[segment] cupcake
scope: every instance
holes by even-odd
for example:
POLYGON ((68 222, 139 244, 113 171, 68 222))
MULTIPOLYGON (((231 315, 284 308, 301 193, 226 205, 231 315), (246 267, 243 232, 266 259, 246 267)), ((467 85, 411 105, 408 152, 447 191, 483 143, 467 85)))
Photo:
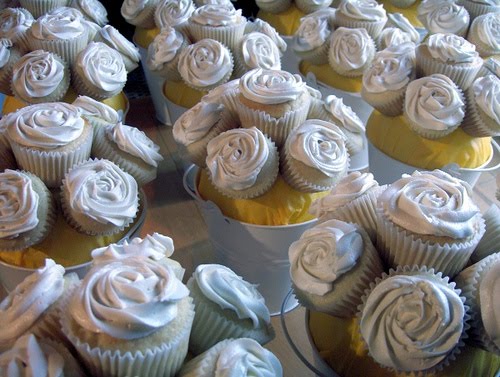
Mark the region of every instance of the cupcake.
POLYGON ((324 16, 324 13, 313 13, 301 19, 300 24, 292 39, 292 48, 299 58, 309 61, 310 63, 319 65, 328 63, 328 51, 330 43, 330 38, 332 33, 333 27, 329 21, 329 18, 324 16))
POLYGON ((131 257, 119 261, 93 266, 72 295, 62 320, 62 327, 92 376, 130 375, 143 377, 157 375, 173 376, 180 368, 187 353, 190 331, 194 315, 193 305, 187 288, 175 275, 170 268, 144 257, 131 257), (109 300, 108 295, 112 295, 114 300, 109 300))
POLYGON ((102 27, 108 24, 107 11, 104 5, 98 0, 70 0, 68 6, 78 9, 86 19, 102 27))
POLYGON ((19 0, 20 5, 28 10, 33 16, 36 19, 60 7, 64 7, 68 4, 68 0, 19 0))
POLYGON ((245 375, 249 375, 254 371, 258 371, 262 375, 278 377, 283 377, 283 371, 280 361, 274 354, 267 350, 254 340, 249 338, 240 338, 238 339, 227 339, 219 342, 203 353, 185 363, 177 375, 180 377, 216 376, 222 373, 236 373, 245 375))
POLYGON ((420 3, 417 9, 417 17, 430 34, 441 33, 449 33, 466 38, 465 37, 469 28, 470 19, 468 11, 463 6, 458 4, 453 1, 443 1, 427 0, 420 3))
POLYGON ((156 178, 158 165, 163 159, 160 153, 160 147, 153 142, 144 132, 135 127, 125 125, 119 122, 114 125, 110 125, 98 128, 95 137, 91 152, 93 157, 112 161, 136 179, 138 186, 143 186, 156 178))
POLYGON ((379 251, 385 260, 391 267, 417 264, 428 267, 452 277, 463 269, 485 231, 484 221, 478 208, 471 199, 471 188, 467 183, 439 170, 427 172, 416 171, 411 175, 406 175, 388 186, 379 196, 377 202, 377 244, 379 251))
POLYGON ((406 33, 409 34, 413 43, 418 44, 421 38, 420 33, 416 29, 404 15, 400 13, 388 13, 387 15, 388 19, 386 23, 385 28, 397 28, 406 33))
POLYGON ((12 91, 15 96, 21 100, 29 104, 34 103, 51 102, 55 102, 63 99, 70 85, 70 75, 67 63, 54 53, 48 52, 41 50, 36 50, 22 56, 15 64, 12 71, 12 91))
POLYGON ((146 65, 152 72, 164 78, 169 81, 181 81, 181 76, 178 67, 179 58, 183 49, 187 47, 189 41, 183 34, 172 27, 166 25, 154 39, 152 43, 148 47, 146 65))
POLYGON ((308 309, 322 312, 339 317, 352 317, 356 312, 356 308, 361 302, 361 297, 372 281, 383 272, 383 266, 376 250, 366 232, 356 225, 337 220, 328 220, 305 231, 298 240, 291 244, 289 250, 290 272, 294 294, 300 303, 308 309))
POLYGON ((174 27, 178 32, 183 32, 187 35, 188 30, 187 25, 187 21, 195 9, 192 0, 160 0, 157 5, 154 16, 156 27, 161 30, 168 27, 174 27))
POLYGON ((195 313, 189 347, 191 352, 196 355, 200 354, 224 339, 237 338, 251 338, 261 344, 265 344, 274 338, 274 331, 270 319, 270 314, 264 299, 255 286, 244 280, 227 267, 215 264, 205 264, 197 267, 187 284, 195 306, 195 313))
POLYGON ((93 136, 92 126, 83 119, 79 109, 72 105, 60 102, 42 103, 25 107, 17 111, 7 126, 7 134, 18 164, 23 169, 39 176, 49 188, 59 187, 65 174, 72 166, 89 158, 93 136))
POLYGON ((266 35, 271 38, 278 48, 280 52, 281 57, 286 51, 288 46, 284 39, 280 36, 276 29, 267 22, 258 18, 251 21, 249 20, 246 25, 245 34, 253 32, 259 32, 266 35))
POLYGON ((18 49, 14 47, 11 41, 7 39, 0 39, 0 93, 7 95, 13 95, 11 87, 12 81, 12 75, 15 64, 21 57, 21 53, 18 49))
POLYGON ((394 46, 398 46, 408 42, 412 42, 410 34, 396 27, 387 27, 382 30, 376 42, 379 51, 394 46))
POLYGON ((131 42, 122 35, 117 29, 110 25, 106 25, 99 30, 94 39, 95 42, 101 42, 105 44, 119 52, 122 58, 126 69, 128 73, 132 71, 139 66, 140 56, 138 48, 131 42))
POLYGON ((256 4, 260 10, 271 13, 272 14, 278 14, 283 12, 287 10, 291 6, 292 2, 291 0, 255 0, 256 4))
POLYGON ((111 107, 102 102, 97 101, 90 97, 86 96, 78 96, 72 104, 80 110, 82 118, 88 121, 94 128, 94 135, 98 128, 103 126, 110 125, 114 125, 119 122, 121 118, 117 111, 111 107))
POLYGON ((349 165, 349 158, 344 135, 338 127, 331 123, 317 119, 309 119, 291 131, 282 150, 281 169, 282 176, 289 185, 296 190, 303 192, 319 192, 329 190, 342 178, 346 175, 349 165))
POLYGON ((301 11, 307 14, 309 14, 317 11, 323 9, 328 8, 332 4, 332 0, 295 0, 294 2, 296 7, 301 11))
POLYGON ((486 229, 484 234, 476 248, 470 258, 471 262, 475 263, 496 252, 500 243, 500 208, 496 204, 492 204, 488 209, 483 215, 485 222, 485 227, 486 229))
POLYGON ((376 40, 385 25, 387 21, 387 14, 382 4, 378 4, 375 0, 342 0, 337 8, 335 19, 336 25, 340 27, 365 29, 372 39, 376 40))
POLYGON ((19 45, 20 49, 24 50, 28 49, 28 31, 34 21, 34 17, 27 9, 21 8, 5 8, 0 11, 0 38, 5 38, 10 40, 14 45, 19 45))
POLYGON ((470 15, 470 19, 473 21, 477 17, 484 14, 491 13, 496 13, 500 11, 500 4, 494 0, 490 1, 478 0, 462 0, 461 3, 468 11, 470 15))
POLYGON ((500 29, 500 12, 496 13, 491 13, 478 16, 472 23, 466 39, 476 46, 476 50, 483 59, 493 55, 500 55, 500 34, 498 30, 500 29))
POLYGON ((259 32, 252 32, 243 36, 238 49, 234 53, 235 67, 234 76, 239 77, 251 70, 256 68, 281 70, 280 52, 274 41, 268 36, 259 32))
POLYGON ((120 12, 125 21, 131 24, 142 28, 149 29, 154 28, 155 26, 154 14, 156 7, 159 2, 158 0, 145 0, 141 1, 131 0, 124 0, 121 6, 120 12))
POLYGON ((451 133, 456 130, 463 120, 465 115, 465 100, 463 94, 453 81, 443 74, 434 74, 417 79, 409 83, 406 89, 403 112, 405 118, 409 126, 414 132, 423 137, 429 139, 435 139, 443 137, 451 133))

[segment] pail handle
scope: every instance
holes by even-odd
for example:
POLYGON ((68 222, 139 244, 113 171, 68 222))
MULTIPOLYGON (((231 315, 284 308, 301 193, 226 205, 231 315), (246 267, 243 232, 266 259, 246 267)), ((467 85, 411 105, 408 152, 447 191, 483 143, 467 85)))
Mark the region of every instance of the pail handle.
POLYGON ((484 167, 470 168, 461 168, 458 164, 454 163, 446 165, 441 169, 449 172, 456 172, 459 176, 460 171, 469 172, 488 172, 496 170, 500 167, 500 147, 498 143, 493 139, 491 140, 492 148, 492 156, 489 162, 484 167))

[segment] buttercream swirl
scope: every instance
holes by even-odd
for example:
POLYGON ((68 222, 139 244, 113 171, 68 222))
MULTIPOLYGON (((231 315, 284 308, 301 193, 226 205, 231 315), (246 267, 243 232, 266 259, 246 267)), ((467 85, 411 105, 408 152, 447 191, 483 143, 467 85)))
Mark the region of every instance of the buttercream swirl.
POLYGON ((476 22, 473 27, 477 34, 476 34, 478 39, 487 46, 498 53, 500 50, 500 15, 497 11, 493 13, 489 13, 481 17, 481 22, 476 22))
POLYGON ((150 166, 157 167, 159 162, 163 160, 163 156, 159 153, 160 147, 153 142, 144 132, 135 127, 124 125, 120 121, 117 124, 108 126, 105 132, 108 138, 113 141, 117 145, 119 149, 140 159, 150 166))
POLYGON ((472 200, 472 194, 470 186, 465 182, 453 177, 447 173, 438 170, 427 172, 416 171, 411 175, 405 175, 387 188, 378 198, 378 202, 384 214, 390 221, 411 232, 418 234, 450 237, 454 239, 462 239, 473 235, 476 230, 476 225, 480 216, 479 210, 472 200))
POLYGON ((376 0, 342 0, 337 9, 337 12, 341 13, 351 18, 358 20, 374 22, 375 21, 379 21, 387 19, 387 15, 385 10, 382 4, 378 4, 376 0))
POLYGON ((433 130, 445 130, 456 125, 461 123, 465 114, 465 106, 462 94, 454 83, 447 76, 440 74, 435 74, 414 80, 408 84, 405 98, 404 111, 410 120, 416 123, 421 127, 433 130))
POLYGON ((102 27, 107 24, 108 24, 107 11, 104 5, 100 1, 96 0, 71 0, 70 6, 80 10, 84 16, 89 20, 97 24, 102 27))
POLYGON ((264 34, 259 32, 253 32, 244 36, 240 44, 242 56, 246 66, 251 69, 255 68, 272 69, 278 70, 281 69, 280 53, 278 48, 272 40, 271 38, 264 34))
POLYGON ((451 0, 439 1, 422 2, 418 8, 418 18, 426 28, 432 33, 449 33, 458 34, 467 30, 470 20, 469 12, 462 6, 457 4, 451 0))
POLYGON ((37 270, 24 279, 9 295, 0 302, 0 343, 9 341, 17 338, 27 331, 50 306, 58 300, 62 293, 64 288, 64 277, 65 269, 50 259, 46 259, 44 267, 37 270))
POLYGON ((333 177, 345 171, 349 161, 349 157, 345 143, 345 137, 341 130, 333 124, 325 121, 314 119, 306 120, 306 121, 293 130, 287 140, 287 150, 293 158, 315 169, 329 177, 333 177))
POLYGON ((191 15, 190 21, 200 25, 213 26, 211 27, 229 26, 244 23, 246 23, 246 18, 242 14, 242 10, 240 9, 236 10, 232 4, 208 4, 195 9, 191 15))
POLYGON ((378 363, 402 371, 419 371, 428 369, 435 366, 448 356, 459 341, 463 330, 463 323, 465 312, 462 300, 454 290, 432 276, 422 275, 409 276, 403 275, 396 275, 381 281, 370 293, 362 310, 360 325, 361 334, 368 346, 370 354, 378 363))
POLYGON ((193 12, 195 8, 191 0, 162 0, 157 6, 155 12, 155 22, 157 27, 161 30, 166 27, 174 27, 186 23, 193 12))
POLYGON ((39 17, 31 26, 31 33, 35 38, 45 40, 68 40, 80 37, 84 33, 86 33, 86 27, 83 16, 80 11, 74 8, 65 7, 61 7, 39 17))
POLYGON ((47 96, 55 92, 67 74, 69 74, 62 60, 55 57, 53 53, 40 50, 36 50, 22 56, 15 65, 12 75, 12 80, 18 94, 23 98, 39 98, 47 96))
POLYGON ((5 8, 0 11, 0 38, 7 38, 13 41, 16 41, 18 34, 23 33, 29 29, 34 21, 33 16, 26 9, 22 8, 5 8))
POLYGON ((380 51, 384 49, 391 46, 397 46, 403 43, 412 42, 411 35, 398 28, 394 27, 390 27, 382 30, 379 36, 378 43, 380 47, 380 51))
POLYGON ((255 102, 265 104, 279 104, 284 103, 298 99, 306 90, 305 83, 298 74, 293 74, 286 71, 278 70, 264 70, 260 68, 249 71, 241 77, 239 86, 241 94, 246 98, 255 102))
POLYGON ((430 36, 424 43, 432 57, 446 63, 468 63, 473 62, 478 59, 480 59, 474 45, 463 38, 454 34, 444 33, 437 33, 430 36))
POLYGON ((190 84, 199 87, 209 87, 216 84, 232 73, 233 67, 232 57, 230 51, 221 43, 213 39, 204 39, 188 46, 181 51, 178 64, 178 69, 183 79, 190 84))
POLYGON ((17 111, 18 116, 8 125, 7 132, 10 139, 15 142, 24 146, 29 147, 48 149, 55 149, 66 145, 79 138, 83 131, 85 123, 78 108, 72 105, 60 102, 36 104, 23 108, 17 111))
POLYGON ((155 6, 158 0, 124 0, 120 9, 121 13, 125 20, 132 20, 140 15, 143 11, 149 7, 155 6))
POLYGON ((351 71, 360 69, 369 64, 375 50, 374 42, 368 34, 366 29, 358 28, 350 28, 340 27, 332 33, 329 52, 329 59, 334 61, 336 65, 340 67, 345 71, 351 71))
POLYGON ((285 52, 287 48, 287 44, 283 38, 279 34, 273 26, 266 22, 258 18, 252 21, 247 23, 247 27, 252 31, 257 31, 265 34, 270 37, 279 49, 281 53, 285 52))
POLYGON ((66 174, 64 185, 69 194, 68 206, 72 209, 74 213, 83 214, 98 222, 105 224, 112 224, 118 227, 122 227, 129 223, 131 218, 134 218, 138 209, 138 188, 137 183, 133 177, 126 173, 115 164, 107 160, 91 160, 73 168, 66 174))
POLYGON ((305 231, 298 240, 292 243, 289 248, 290 272, 291 278, 295 286, 301 290, 316 295, 323 296, 332 291, 335 282, 356 265, 357 261, 363 253, 364 245, 363 239, 356 226, 339 220, 329 220, 305 231))
POLYGON ((135 63, 138 63, 140 60, 140 56, 138 48, 131 42, 122 35, 117 29, 110 25, 106 25, 101 28, 99 32, 101 37, 105 40, 108 45, 116 50, 131 60, 135 63))
POLYGON ((188 296, 189 292, 185 285, 177 278, 171 268, 147 258, 139 257, 130 257, 114 262, 95 265, 87 274, 69 304, 69 312, 72 317, 81 327, 93 333, 104 333, 119 339, 135 339, 147 336, 169 324, 178 314, 178 302, 188 296))
POLYGON ((332 117, 333 123, 341 126, 345 128, 349 131, 355 133, 365 133, 365 126, 361 120, 353 110, 348 106, 343 103, 343 98, 337 97, 334 95, 328 95, 324 101, 324 108, 332 117))
POLYGON ((115 124, 121 120, 119 114, 111 107, 102 102, 96 100, 90 97, 86 96, 78 96, 73 103, 73 105, 80 109, 83 118, 90 117, 97 118, 107 123, 111 124, 115 124))
POLYGON ((3 68, 9 61, 11 55, 10 50, 12 47, 12 43, 9 39, 1 38, 0 41, 0 68, 3 68))
POLYGON ((321 17, 308 16, 302 18, 299 26, 293 37, 293 49, 297 51, 309 51, 319 47, 328 42, 331 33, 331 29, 327 18, 321 17))
POLYGON ((481 77, 475 80, 472 88, 477 106, 489 117, 498 124, 500 124, 500 80, 498 76, 488 75, 487 76, 481 77))
POLYGON ((210 171, 213 181, 217 182, 218 186, 234 190, 244 190, 254 185, 261 170, 267 160, 270 153, 267 138, 261 131, 254 127, 247 129, 239 128, 224 132, 213 139, 208 143, 206 160, 207 166, 210 171))
POLYGON ((490 57, 484 61, 483 65, 483 69, 488 71, 492 74, 496 75, 497 77, 500 76, 500 60, 494 57, 490 57))
POLYGON ((154 38, 153 42, 149 45, 147 59, 146 63, 149 68, 154 71, 159 71, 163 69, 165 64, 171 62, 179 54, 184 41, 184 35, 172 27, 167 26, 163 28, 159 34, 154 38))
POLYGON ((220 120, 224 106, 220 103, 210 102, 201 101, 188 111, 181 115, 181 117, 174 123, 173 130, 173 134, 175 141, 186 146, 195 142, 203 138, 217 123, 220 120))
POLYGON ((486 266, 487 270, 482 277, 479 288, 479 301, 481 304, 481 319, 487 334, 491 341, 500 349, 500 301, 496 298, 500 287, 500 264, 497 259, 492 265, 490 269, 486 266))
POLYGON ((193 274, 193 277, 204 296, 222 308, 234 311, 240 319, 250 319, 255 329, 264 324, 270 324, 270 314, 263 297, 254 285, 244 280, 230 269, 222 265, 212 264, 205 264, 198 266, 193 274))
POLYGON ((400 13, 387 13, 388 20, 385 27, 396 27, 407 33, 411 36, 411 41, 417 44, 420 40, 420 35, 416 29, 404 15, 400 13))

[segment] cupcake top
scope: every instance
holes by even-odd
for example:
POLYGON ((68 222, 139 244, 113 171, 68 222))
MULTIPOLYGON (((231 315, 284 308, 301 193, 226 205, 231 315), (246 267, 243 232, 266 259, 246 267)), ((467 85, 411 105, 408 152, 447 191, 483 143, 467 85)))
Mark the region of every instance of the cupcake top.
POLYGON ((242 23, 246 23, 246 19, 242 14, 241 9, 236 10, 232 4, 211 4, 207 5, 204 5, 194 10, 189 20, 196 24, 213 27, 223 27, 227 26, 238 25, 242 23))
POLYGON ((158 3, 155 12, 155 23, 157 27, 161 30, 166 27, 174 27, 180 25, 187 22, 189 18, 192 14, 195 8, 193 4, 192 0, 163 0, 158 3))
POLYGON ((464 35, 468 28, 470 20, 468 11, 461 5, 456 4, 453 0, 440 1, 432 0, 427 0, 420 3, 418 7, 418 13, 417 17, 422 23, 427 30, 431 33, 448 33, 464 35))
POLYGON ((462 63, 472 63, 480 59, 479 55, 474 45, 463 38, 454 34, 444 33, 437 33, 432 35, 423 43, 419 46, 425 46, 432 57, 443 63, 453 64, 462 63))
POLYGON ((52 103, 43 103, 29 106, 21 109, 16 112, 17 116, 12 118, 12 122, 7 126, 7 132, 10 140, 27 147, 38 148, 47 150, 54 149, 64 146, 79 138, 83 131, 85 123, 78 108, 72 105, 61 102, 56 102, 52 103))
POLYGON ((107 11, 103 4, 97 0, 70 0, 69 6, 80 10, 84 16, 86 18, 102 27, 102 26, 108 24, 107 11))
POLYGON ((252 187, 256 182, 259 174, 266 163, 268 157, 271 153, 268 138, 258 129, 254 127, 247 129, 239 128, 230 130, 222 133, 211 140, 207 146, 207 153, 206 162, 207 166, 210 171, 212 181, 219 187, 234 190, 243 190, 252 187))
POLYGON ((465 114, 465 105, 462 93, 455 84, 455 83, 446 76, 441 74, 435 74, 411 81, 409 84, 406 91, 404 107, 404 114, 412 121, 424 129, 435 130, 445 130, 456 125, 461 123, 465 114))
POLYGON ((124 0, 121 6, 120 10, 121 14, 126 21, 134 25, 136 18, 140 16, 142 12, 146 10, 151 7, 155 7, 159 0, 124 0))
POLYGON ((37 39, 48 40, 69 40, 77 38, 86 32, 86 24, 82 15, 81 12, 74 8, 64 7, 54 9, 54 10, 41 16, 32 24, 31 31, 32 36, 37 39))
POLYGON ((325 98, 324 103, 324 109, 327 113, 331 119, 334 124, 341 126, 351 132, 356 133, 365 133, 365 126, 361 120, 353 110, 348 106, 343 103, 343 98, 334 95, 330 95, 325 98))
POLYGON ((280 52, 273 40, 265 34, 258 32, 252 32, 244 36, 240 42, 241 54, 244 64, 250 69, 258 68, 267 69, 272 69, 277 70, 281 69, 280 52))
POLYGON ((268 23, 258 18, 247 23, 246 30, 248 29, 252 31, 257 31, 267 35, 267 36, 271 38, 278 48, 283 55, 287 48, 287 44, 284 40, 279 34, 274 27, 273 27, 268 23))
POLYGON ((470 36, 474 35, 477 40, 487 46, 491 50, 492 54, 500 52, 500 17, 499 13, 487 13, 476 18, 471 25, 470 36))
POLYGON ((106 25, 99 30, 100 37, 104 39, 105 43, 109 46, 113 48, 131 60, 135 63, 138 63, 140 60, 140 56, 138 48, 131 42, 122 35, 117 29, 110 25, 106 25))
POLYGON ((11 53, 12 44, 11 40, 5 38, 1 38, 0 41, 0 69, 6 66, 10 59, 11 53))
POLYGON ((314 119, 310 119, 293 129, 287 139, 285 148, 291 157, 329 177, 334 177, 346 170, 346 167, 349 163, 349 157, 345 143, 345 139, 341 130, 333 124, 322 120, 314 119))
POLYGON ((23 8, 5 8, 0 11, 0 38, 7 38, 15 41, 18 35, 24 33, 30 28, 34 21, 34 18, 29 11, 23 8))
POLYGON ((188 296, 189 292, 185 285, 177 278, 171 268, 143 257, 129 257, 115 262, 98 264, 93 266, 75 292, 69 304, 68 311, 72 318, 82 327, 86 330, 93 333, 104 333, 114 338, 129 340, 145 337, 168 325, 178 314, 178 302, 188 296), (109 300, 109 295, 115 299, 109 300))
POLYGON ((301 52, 310 51, 319 47, 329 42, 332 29, 330 25, 328 17, 319 17, 314 14, 301 18, 300 24, 293 37, 293 47, 294 51, 301 52))
POLYGON ((487 262, 489 265, 485 267, 485 271, 481 273, 481 279, 479 287, 479 301, 481 305, 481 319, 487 334, 496 347, 500 348, 500 321, 498 320, 500 317, 500 306, 497 298, 495 298, 500 287, 500 260, 497 253, 495 256, 488 258, 487 262))
POLYGON ((348 72, 362 69, 370 64, 376 49, 373 41, 364 28, 351 28, 339 27, 332 33, 329 52, 329 61, 335 71, 337 66, 344 72, 348 72))
POLYGON ((185 39, 184 35, 172 27, 166 25, 154 39, 148 48, 147 63, 148 68, 154 71, 159 71, 163 69, 165 64, 174 60, 180 53, 184 45, 185 39))
POLYGON ((270 324, 270 314, 263 297, 259 292, 255 285, 251 284, 243 279, 226 266, 215 264, 204 264, 197 267, 193 274, 193 277, 204 296, 224 309, 230 310, 235 312, 239 319, 250 319, 255 329, 265 323, 270 324))
POLYGON ((86 96, 78 96, 72 104, 74 106, 81 110, 81 117, 89 119, 95 118, 106 123, 112 124, 114 125, 120 121, 120 117, 118 113, 111 107, 102 102, 96 100, 90 97, 86 96))
POLYGON ((417 44, 420 40, 420 35, 413 25, 409 21, 403 14, 399 13, 388 13, 387 15, 388 19, 385 27, 389 28, 390 27, 394 27, 398 28, 407 33, 411 36, 411 41, 417 44))
POLYGON ((148 165, 155 167, 157 167, 159 162, 163 160, 162 156, 159 152, 160 148, 142 131, 135 127, 124 125, 120 121, 114 125, 105 126, 105 134, 108 139, 114 142, 119 149, 143 161, 148 165))
POLYGON ((91 217, 94 221, 104 224, 112 224, 118 227, 122 227, 129 224, 131 218, 135 217, 139 207, 137 183, 133 177, 108 160, 89 160, 72 168, 66 175, 63 181, 63 190, 68 193, 69 198, 66 204, 75 216, 91 217))
POLYGON ((500 125, 500 80, 498 76, 490 75, 486 76, 477 78, 472 85, 472 89, 476 105, 490 118, 500 125))
POLYGON ((485 60, 482 67, 482 71, 485 71, 487 75, 488 74, 492 74, 498 76, 496 77, 500 77, 500 60, 494 57, 489 57, 489 58, 485 60))
POLYGON ((417 234, 447 237, 455 239, 461 239, 474 235, 478 219, 481 215, 479 210, 472 200, 472 194, 470 186, 465 182, 453 177, 447 173, 437 170, 427 172, 416 171, 411 175, 403 175, 403 177, 387 187, 378 198, 378 205, 389 220, 403 228, 417 234))
POLYGON ((396 46, 407 42, 413 42, 410 34, 396 27, 389 27, 384 29, 383 29, 379 36, 378 41, 379 49, 382 50, 388 47, 396 45, 396 46))
POLYGON ((337 12, 352 19, 359 21, 365 21, 374 22, 383 21, 387 19, 387 15, 385 10, 382 4, 378 4, 376 0, 342 0, 337 8, 337 12))
POLYGON ((62 293, 64 288, 64 277, 65 269, 60 265, 57 264, 52 260, 46 258, 44 267, 37 270, 25 278, 0 304, 0 343, 15 339, 19 337, 30 328, 45 311, 54 303, 58 300, 62 293))

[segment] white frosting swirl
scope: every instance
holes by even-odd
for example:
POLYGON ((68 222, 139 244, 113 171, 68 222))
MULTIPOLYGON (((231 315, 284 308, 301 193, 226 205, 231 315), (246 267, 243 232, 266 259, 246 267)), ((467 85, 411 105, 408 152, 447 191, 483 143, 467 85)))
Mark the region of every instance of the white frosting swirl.
POLYGON ((208 4, 195 9, 191 15, 190 21, 197 24, 215 27, 222 26, 229 26, 246 23, 246 18, 242 14, 242 10, 240 9, 236 10, 232 4, 208 4))
POLYGON ((85 123, 78 108, 72 105, 61 102, 54 102, 52 103, 43 103, 29 106, 18 110, 16 119, 8 125, 7 132, 10 139, 19 144, 29 147, 48 149, 55 149, 66 145, 79 138, 83 131, 85 123))
POLYGON ((117 29, 110 25, 106 25, 101 28, 99 32, 101 37, 105 40, 108 45, 116 50, 137 64, 140 60, 140 56, 138 48, 131 42, 122 35, 117 29))
POLYGON ((476 37, 483 43, 487 46, 494 50, 498 53, 500 50, 500 14, 497 12, 482 15, 480 20, 479 20, 474 24, 474 28, 476 32, 476 37))
POLYGON ((447 76, 440 74, 434 74, 409 82, 406 92, 404 108, 404 112, 409 119, 424 128, 434 130, 445 130, 456 125, 461 123, 465 114, 465 106, 462 94, 454 83, 447 76))
POLYGON ((428 50, 428 51, 433 58, 445 63, 468 63, 473 62, 478 59, 480 59, 474 45, 461 37, 453 34, 436 33, 430 36, 424 43, 428 50))
POLYGON ((159 71, 163 69, 165 64, 173 61, 180 52, 185 39, 184 35, 173 28, 167 26, 156 36, 148 48, 148 53, 146 62, 148 67, 153 71, 159 71))
POLYGON ((328 19, 319 17, 308 16, 302 18, 299 26, 293 37, 293 50, 301 52, 310 51, 319 47, 328 41, 331 34, 331 29, 329 25, 328 19))
POLYGON ((365 29, 357 28, 350 28, 340 27, 332 33, 329 52, 329 59, 345 71, 350 71, 357 70, 371 63, 370 58, 371 60, 375 51, 375 46, 373 41, 365 29))
POLYGON ((252 321, 254 328, 270 323, 270 314, 263 297, 254 285, 244 280, 230 269, 222 265, 212 264, 206 264, 198 266, 193 274, 193 277, 204 296, 221 307, 235 312, 240 319, 249 319, 252 321))
POLYGON ((159 162, 163 160, 163 156, 159 153, 160 147, 153 142, 144 132, 135 127, 124 125, 119 121, 117 124, 106 127, 106 136, 115 143, 119 149, 140 159, 150 166, 157 167, 159 162))
POLYGON ((468 29, 470 18, 468 11, 462 6, 457 4, 452 0, 447 0, 445 1, 440 1, 422 2, 418 8, 418 18, 429 32, 434 33, 450 33, 457 34, 468 29))
POLYGON ((484 61, 483 66, 483 70, 486 70, 500 78, 500 60, 494 57, 490 57, 484 61))
POLYGON ((343 103, 343 98, 337 97, 334 95, 328 95, 324 101, 324 108, 332 117, 334 121, 333 124, 338 124, 346 129, 351 132, 356 133, 365 133, 365 125, 353 110, 348 106, 343 103))
POLYGON ((387 13, 388 20, 385 27, 396 27, 407 33, 411 36, 411 41, 417 44, 420 40, 420 34, 410 22, 403 14, 399 13, 387 13))
POLYGON ((68 191, 69 196, 68 205, 75 214, 81 214, 103 224, 112 224, 118 227, 126 226, 136 214, 138 209, 138 190, 137 183, 133 177, 126 173, 115 164, 107 160, 90 160, 71 169, 65 176, 64 189, 68 191))
POLYGON ((422 275, 411 276, 397 275, 383 280, 371 291, 363 308, 360 324, 361 334, 368 346, 370 354, 378 363, 402 371, 419 371, 431 368, 446 358, 458 343, 462 333, 465 310, 461 299, 455 291, 432 276, 422 275))
POLYGON ((500 80, 498 76, 489 75, 481 77, 474 81, 472 88, 477 106, 489 117, 498 124, 500 124, 500 80))
POLYGON ((292 243, 289 248, 290 272, 291 278, 295 286, 301 290, 316 295, 323 296, 332 291, 336 281, 355 266, 364 249, 363 239, 356 226, 339 220, 329 220, 305 231, 298 240, 292 243))
POLYGON ((278 48, 272 40, 271 38, 264 34, 259 32, 253 32, 244 36, 240 45, 244 63, 251 69, 256 68, 280 70, 281 68, 280 53, 278 48))
POLYGON ((157 27, 161 30, 167 27, 174 27, 186 23, 193 12, 195 8, 193 4, 192 0, 162 0, 157 6, 155 12, 155 22, 157 27))
POLYGON ((376 0, 342 0, 337 9, 337 12, 354 19, 364 21, 368 21, 372 22, 386 20, 387 18, 386 12, 382 4, 378 4, 376 0))
POLYGON ((266 162, 270 152, 266 137, 261 131, 254 127, 247 129, 240 128, 230 130, 222 133, 208 142, 206 163, 211 175, 212 179, 218 186, 234 190, 243 190, 254 185, 261 170, 266 162))
POLYGON ((493 262, 492 267, 487 270, 482 277, 479 288, 479 301, 481 304, 481 319, 488 336, 495 345, 500 348, 500 302, 497 297, 500 287, 500 264, 497 260, 493 262))
POLYGON ((102 27, 107 24, 108 24, 107 11, 104 5, 100 1, 96 0, 71 0, 70 6, 80 10, 86 18, 102 27))
POLYGON ((378 43, 381 50, 391 46, 397 46, 403 43, 412 42, 411 35, 398 28, 394 27, 390 27, 382 30, 379 36, 378 43))
POLYGON ((345 143, 345 137, 341 130, 333 124, 325 121, 314 119, 307 120, 293 130, 287 139, 286 145, 286 149, 293 158, 315 169, 329 177, 334 177, 345 171, 349 162, 349 157, 345 143))
POLYGON ((411 175, 406 175, 389 186, 378 198, 378 203, 389 220, 403 228, 417 234, 450 237, 454 239, 460 239, 468 237, 475 233, 480 214, 479 210, 472 200, 472 194, 470 186, 466 183, 440 170, 435 170, 430 172, 422 172, 416 171, 411 175))
POLYGON ((9 62, 10 58, 11 55, 10 50, 12 47, 12 42, 8 39, 3 38, 1 39, 0 40, 0 68, 2 68, 9 62))
POLYGON ((102 102, 96 100, 90 97, 86 96, 78 96, 72 104, 81 110, 82 117, 87 118, 96 118, 110 124, 115 124, 120 121, 120 117, 118 113, 111 107, 102 102))
POLYGON ((140 257, 130 257, 114 262, 95 265, 87 274, 82 283, 70 302, 68 310, 71 316, 81 327, 93 333, 104 333, 119 339, 135 339, 147 336, 169 324, 178 314, 178 302, 188 296, 189 291, 175 275, 171 268, 146 258, 140 257))
POLYGON ((30 328, 38 319, 61 295, 64 289, 64 277, 65 269, 50 259, 46 259, 44 267, 37 270, 28 276, 5 298, 0 303, 0 343, 9 341, 18 338, 30 328))
POLYGON ((220 121, 224 105, 213 102, 200 101, 200 102, 183 114, 181 116, 174 124, 173 129, 173 136, 177 143, 187 146, 201 139, 220 121))
POLYGON ((0 38, 6 38, 11 40, 16 41, 18 35, 27 31, 31 26, 34 21, 34 19, 30 12, 23 8, 5 8, 0 11, 0 38))
POLYGON ((122 15, 125 20, 130 21, 134 19, 140 15, 147 8, 155 6, 158 1, 156 0, 124 0, 120 10, 122 15))
POLYGON ((35 38, 45 40, 68 40, 80 37, 82 34, 86 33, 86 27, 82 13, 76 9, 66 7, 62 7, 54 10, 39 17, 31 26, 31 33, 35 38))
POLYGON ((279 49, 281 53, 285 52, 287 48, 287 44, 283 38, 279 34, 273 26, 266 22, 258 18, 252 21, 247 23, 247 27, 253 31, 257 31, 261 33, 265 34, 270 37, 279 49))

